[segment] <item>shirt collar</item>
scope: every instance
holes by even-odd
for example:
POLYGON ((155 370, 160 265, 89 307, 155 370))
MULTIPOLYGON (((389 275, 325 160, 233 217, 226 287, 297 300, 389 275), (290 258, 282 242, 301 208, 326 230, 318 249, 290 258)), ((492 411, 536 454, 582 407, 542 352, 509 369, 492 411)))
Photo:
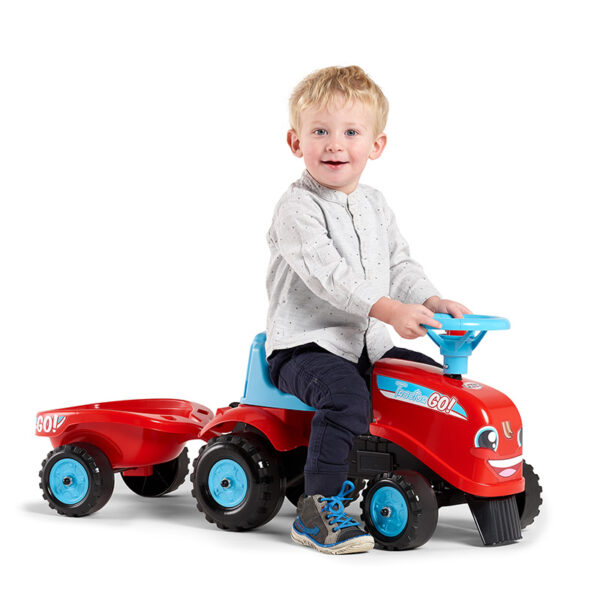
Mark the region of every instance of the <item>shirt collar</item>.
POLYGON ((334 190, 323 185, 316 181, 306 169, 300 179, 301 184, 306 188, 318 194, 323 199, 346 205, 349 198, 359 196, 359 190, 360 184, 351 194, 347 194, 341 191, 334 190))

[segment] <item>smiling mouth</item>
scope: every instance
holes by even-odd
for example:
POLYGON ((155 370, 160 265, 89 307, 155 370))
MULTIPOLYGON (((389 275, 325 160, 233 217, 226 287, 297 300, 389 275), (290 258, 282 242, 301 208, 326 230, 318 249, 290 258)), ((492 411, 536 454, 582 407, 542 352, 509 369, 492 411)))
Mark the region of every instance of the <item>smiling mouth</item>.
POLYGON ((500 460, 488 460, 488 462, 493 469, 496 473, 498 475, 502 477, 508 477, 516 473, 520 467, 522 462, 522 455, 519 455, 508 459, 500 460))

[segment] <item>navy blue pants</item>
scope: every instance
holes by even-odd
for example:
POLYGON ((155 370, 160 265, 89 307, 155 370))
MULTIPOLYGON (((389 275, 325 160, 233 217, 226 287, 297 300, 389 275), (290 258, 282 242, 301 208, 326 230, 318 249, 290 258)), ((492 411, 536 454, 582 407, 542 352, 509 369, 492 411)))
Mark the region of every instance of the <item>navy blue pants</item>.
MULTIPOLYGON (((358 435, 367 433, 371 417, 370 379, 372 372, 372 367, 365 348, 358 362, 354 363, 322 348, 314 343, 273 351, 268 360, 270 375, 275 386, 282 391, 296 396, 316 410, 312 421, 307 460, 305 466, 305 491, 307 495, 319 494, 330 497, 338 493, 348 473, 348 457, 354 438, 358 435)), ((441 367, 438 363, 426 355, 406 349, 395 347, 384 354, 383 358, 399 358, 441 367)))

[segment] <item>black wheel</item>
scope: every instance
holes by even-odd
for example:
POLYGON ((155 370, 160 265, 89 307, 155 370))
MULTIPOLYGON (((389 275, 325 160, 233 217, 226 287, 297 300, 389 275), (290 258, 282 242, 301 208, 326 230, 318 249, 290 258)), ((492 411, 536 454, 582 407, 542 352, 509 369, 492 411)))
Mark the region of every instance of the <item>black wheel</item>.
POLYGON ((198 509, 205 514, 207 521, 216 523, 219 528, 241 531, 256 528, 266 523, 276 515, 283 501, 285 489, 285 477, 282 466, 276 453, 264 439, 253 433, 240 433, 223 435, 212 439, 203 447, 194 463, 194 469, 191 477, 193 488, 192 494, 196 499, 198 509))
POLYGON ((148 497, 158 497, 174 491, 184 482, 188 472, 189 461, 187 448, 185 448, 178 457, 170 461, 153 466, 153 471, 151 475, 147 476, 134 476, 122 474, 123 480, 129 489, 141 496, 148 497))
POLYGON ((543 489, 540 485, 539 481, 539 477, 534 471, 531 465, 523 460, 523 476, 525 480, 525 491, 516 495, 516 500, 520 518, 521 528, 523 529, 529 525, 531 525, 539 513, 542 502, 541 494, 543 489))
POLYGON ((94 445, 62 445, 51 451, 42 463, 42 468, 40 472, 40 487, 43 492, 43 496, 51 508, 63 515, 77 517, 86 516, 98 510, 104 506, 112 494, 114 486, 114 476, 110 462, 104 453, 94 445))
POLYGON ((433 534, 437 525, 438 507, 434 492, 426 479, 417 472, 408 471, 401 473, 386 473, 376 476, 368 485, 361 504, 362 516, 366 529, 374 538, 376 547, 386 550, 403 550, 415 548, 427 542, 433 534))

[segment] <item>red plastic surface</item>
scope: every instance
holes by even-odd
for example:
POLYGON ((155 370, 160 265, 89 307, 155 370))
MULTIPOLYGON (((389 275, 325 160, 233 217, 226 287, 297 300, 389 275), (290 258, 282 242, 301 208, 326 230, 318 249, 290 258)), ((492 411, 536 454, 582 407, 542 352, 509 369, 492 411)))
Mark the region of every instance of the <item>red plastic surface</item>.
POLYGON ((376 363, 372 380, 374 420, 370 427, 371 434, 385 438, 403 447, 454 486, 470 494, 489 497, 515 494, 525 490, 521 464, 522 450, 518 442, 518 433, 522 426, 520 415, 511 400, 504 394, 488 386, 467 379, 457 380, 444 376, 440 369, 397 359, 384 359, 376 363), (383 395, 376 385, 378 375, 412 383, 434 391, 439 395, 430 400, 431 406, 403 401, 383 395), (496 451, 475 446, 475 436, 484 426, 493 426, 498 434, 496 451), (467 414, 465 420, 436 407, 444 396, 457 402, 467 414), (517 462, 516 466, 510 468, 494 467, 489 461, 517 462))
POLYGON ((114 469, 133 468, 163 463, 177 457, 182 451, 186 441, 197 438, 201 430, 213 417, 212 411, 199 404, 181 400, 160 398, 118 401, 84 405, 38 413, 36 420, 36 435, 49 437, 53 447, 68 444, 92 444, 100 448, 108 457, 114 469))
MULTIPOLYGON (((510 398, 493 388, 467 379, 457 380, 444 376, 440 369, 397 359, 384 359, 376 363, 372 379, 373 421, 370 427, 371 434, 390 440, 407 450, 456 488, 477 496, 490 497, 516 494, 524 490, 521 464, 522 452, 518 442, 521 418, 510 398), (406 401, 387 390, 387 396, 377 386, 378 375, 418 385, 421 390, 421 403, 406 401), (498 433, 496 450, 476 447, 475 438, 480 429, 492 425, 498 433), (460 405, 465 414, 460 417, 444 409, 452 403, 460 405), (425 401, 422 393, 433 392, 425 401)), ((198 438, 205 440, 232 430, 237 423, 247 423, 264 433, 276 450, 285 451, 308 444, 313 413, 309 412, 243 405, 218 409, 216 416, 204 406, 182 400, 166 399, 145 399, 85 405, 38 413, 36 435, 49 437, 54 447, 72 443, 88 443, 100 447, 107 455, 114 469, 133 469, 168 461, 179 455, 186 441, 198 438)))
MULTIPOLYGON (((518 443, 518 433, 522 426, 520 416, 515 406, 507 396, 488 386, 467 379, 457 380, 444 376, 441 369, 398 359, 384 359, 376 363, 373 374, 372 389, 374 419, 370 427, 370 434, 390 440, 407 450, 456 488, 476 496, 495 497, 523 492, 524 488, 521 463, 522 451, 518 443), (380 375, 411 383, 433 391, 437 394, 430 402, 432 406, 406 402, 384 396, 378 388, 376 377, 380 375), (496 451, 475 446, 475 436, 484 426, 494 426, 498 434, 496 451), (467 414, 465 420, 438 408, 447 406, 453 398, 467 414), (494 467, 489 460, 515 462, 514 468, 494 467)), ((205 441, 219 434, 232 431, 237 423, 246 423, 263 432, 277 450, 284 451, 308 444, 313 413, 309 412, 241 405, 235 408, 226 407, 218 410, 215 418, 202 430, 200 437, 205 441)))

